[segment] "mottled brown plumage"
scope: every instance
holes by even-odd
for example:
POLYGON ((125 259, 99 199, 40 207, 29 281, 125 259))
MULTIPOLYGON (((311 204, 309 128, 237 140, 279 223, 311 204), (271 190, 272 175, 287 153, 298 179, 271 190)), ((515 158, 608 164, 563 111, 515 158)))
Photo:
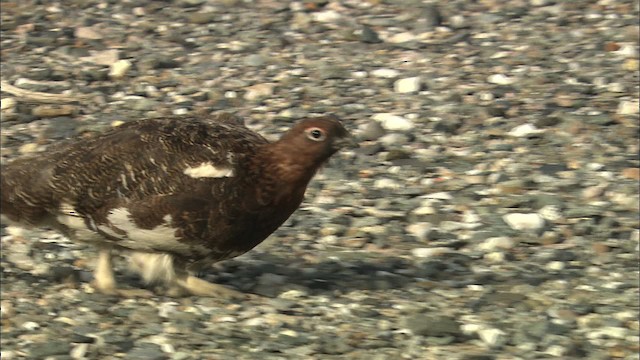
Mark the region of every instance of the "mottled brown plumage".
POLYGON ((184 117, 149 119, 128 123, 98 136, 57 145, 44 154, 18 159, 3 167, 1 173, 1 207, 3 218, 29 226, 54 228, 72 239, 92 243, 102 249, 95 276, 98 289, 108 293, 116 292, 111 265, 110 249, 132 250, 132 264, 147 281, 165 281, 171 290, 185 290, 189 293, 212 296, 229 294, 214 285, 188 275, 187 269, 237 256, 255 247, 280 226, 301 204, 307 185, 319 167, 340 148, 354 143, 349 134, 335 117, 329 116, 306 119, 296 124, 277 141, 272 143, 244 126, 242 120, 227 114, 211 119, 196 119, 184 117))

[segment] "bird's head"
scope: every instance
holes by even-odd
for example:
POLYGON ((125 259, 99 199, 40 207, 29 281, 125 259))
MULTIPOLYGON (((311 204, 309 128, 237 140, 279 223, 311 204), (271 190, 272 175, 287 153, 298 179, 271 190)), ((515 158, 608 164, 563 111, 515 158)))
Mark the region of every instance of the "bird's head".
POLYGON ((351 147, 357 147, 358 145, 352 135, 346 130, 337 117, 330 115, 326 116, 307 118, 297 123, 275 143, 277 147, 280 151, 284 151, 290 156, 297 157, 317 166, 323 163, 336 152, 342 148, 351 147))

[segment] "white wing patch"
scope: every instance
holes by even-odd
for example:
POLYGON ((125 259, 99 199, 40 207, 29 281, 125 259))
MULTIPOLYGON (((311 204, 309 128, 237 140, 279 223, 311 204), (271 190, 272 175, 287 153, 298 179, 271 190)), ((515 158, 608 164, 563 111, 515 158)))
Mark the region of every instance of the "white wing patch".
POLYGON ((132 219, 129 211, 125 208, 116 208, 111 210, 106 219, 110 222, 110 226, 102 224, 97 226, 100 230, 120 240, 116 243, 120 246, 134 250, 147 251, 162 251, 175 252, 185 254, 190 254, 196 252, 205 252, 206 248, 199 246, 194 246, 180 241, 180 238, 175 236, 176 229, 170 226, 172 219, 170 215, 165 215, 163 219, 164 223, 159 225, 152 229, 145 229, 138 227, 132 219))
POLYGON ((212 178, 233 177, 234 173, 232 168, 224 167, 215 167, 212 163, 209 162, 205 163, 201 163, 200 165, 192 167, 187 167, 183 172, 184 174, 189 176, 193 178, 199 178, 208 177, 212 178))

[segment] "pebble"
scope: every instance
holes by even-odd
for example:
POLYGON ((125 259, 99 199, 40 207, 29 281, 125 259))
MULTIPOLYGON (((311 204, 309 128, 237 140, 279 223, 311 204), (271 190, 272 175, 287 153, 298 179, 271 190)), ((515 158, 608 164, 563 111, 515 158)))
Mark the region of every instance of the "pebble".
POLYGON ((15 98, 7 97, 9 98, 2 98, 0 101, 0 110, 4 110, 3 111, 15 108, 17 104, 17 102, 15 98))
POLYGON ((275 84, 271 83, 264 83, 262 84, 258 84, 250 86, 245 88, 246 92, 243 97, 247 100, 253 101, 273 95, 275 87, 275 84))
POLYGON ((516 81, 515 79, 502 74, 491 74, 487 79, 488 82, 493 84, 502 85, 510 85, 515 83, 516 81))
POLYGON ((554 205, 550 204, 551 205, 546 205, 541 208, 538 210, 538 214, 544 219, 548 221, 557 221, 561 219, 562 217, 562 213, 560 208, 558 205, 554 205))
POLYGON ((405 78, 397 80, 394 84, 394 91, 398 93, 411 93, 416 92, 420 90, 422 81, 418 75, 417 77, 413 77, 405 78))
MULTIPOLYGON (((434 231, 433 226, 429 223, 422 222, 418 223, 411 224, 407 226, 407 232, 414 236, 420 241, 429 241, 429 235, 434 231)), ((415 253, 414 256, 418 256, 415 253)))
POLYGON ((335 22, 341 18, 342 17, 337 11, 331 10, 325 10, 327 11, 323 11, 317 12, 312 14, 313 19, 318 22, 328 23, 335 22))
POLYGON ((493 328, 488 328, 484 329, 480 329, 477 333, 482 342, 491 348, 502 348, 506 344, 507 340, 507 334, 503 331, 499 329, 493 328))
POLYGON ((532 124, 524 124, 517 126, 511 130, 508 134, 515 137, 525 137, 537 134, 544 132, 544 130, 536 128, 536 126, 532 124))
POLYGON ((622 177, 634 180, 640 180, 640 168, 624 168, 621 173, 622 177))
POLYGON ((620 115, 637 115, 640 111, 640 102, 638 101, 621 101, 616 112, 620 115))
POLYGON ((384 129, 391 131, 407 131, 412 129, 416 126, 412 121, 404 117, 396 115, 389 113, 380 113, 373 115, 372 119, 376 121, 380 122, 384 129))
POLYGON ((110 66, 109 75, 112 79, 117 80, 122 79, 126 75, 133 65, 131 61, 123 59, 115 62, 110 66))
POLYGON ((441 247, 436 247, 432 248, 415 248, 410 251, 412 255, 418 258, 429 258, 438 257, 451 252, 451 248, 441 247))
POLYGON ((539 231, 544 227, 545 223, 544 219, 539 214, 535 213, 511 213, 503 216, 503 220, 513 229, 523 231, 527 230, 532 231, 539 231))
POLYGON ((491 251, 502 250, 507 250, 512 248, 515 246, 515 242, 511 238, 507 237, 492 237, 487 239, 482 243, 478 247, 479 250, 491 252, 491 251))
POLYGON ((41 118, 46 118, 63 116, 72 115, 78 111, 77 107, 73 105, 38 105, 32 109, 32 115, 41 118))
POLYGON ((375 77, 384 78, 385 78, 389 79, 398 77, 401 73, 397 70, 388 68, 379 68, 372 71, 371 70, 371 75, 375 77))

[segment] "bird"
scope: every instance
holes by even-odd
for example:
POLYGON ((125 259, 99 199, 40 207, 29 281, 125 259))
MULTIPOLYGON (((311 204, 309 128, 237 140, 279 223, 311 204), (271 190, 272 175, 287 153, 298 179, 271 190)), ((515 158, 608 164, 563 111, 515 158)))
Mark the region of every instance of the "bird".
POLYGON ((211 264, 241 255, 258 245, 283 224, 302 203, 307 186, 318 170, 340 149, 358 146, 357 142, 335 115, 309 117, 298 121, 277 140, 272 142, 245 126, 241 118, 226 112, 215 115, 179 115, 128 121, 99 135, 68 140, 50 146, 45 153, 16 159, 3 165, 0 172, 0 207, 3 223, 29 228, 50 228, 75 241, 92 244, 99 250, 91 286, 102 294, 126 296, 148 296, 151 292, 144 289, 122 289, 117 286, 113 266, 113 253, 121 251, 128 255, 130 267, 148 284, 160 284, 169 296, 199 296, 231 299, 245 296, 241 292, 205 280, 194 274, 211 264))

